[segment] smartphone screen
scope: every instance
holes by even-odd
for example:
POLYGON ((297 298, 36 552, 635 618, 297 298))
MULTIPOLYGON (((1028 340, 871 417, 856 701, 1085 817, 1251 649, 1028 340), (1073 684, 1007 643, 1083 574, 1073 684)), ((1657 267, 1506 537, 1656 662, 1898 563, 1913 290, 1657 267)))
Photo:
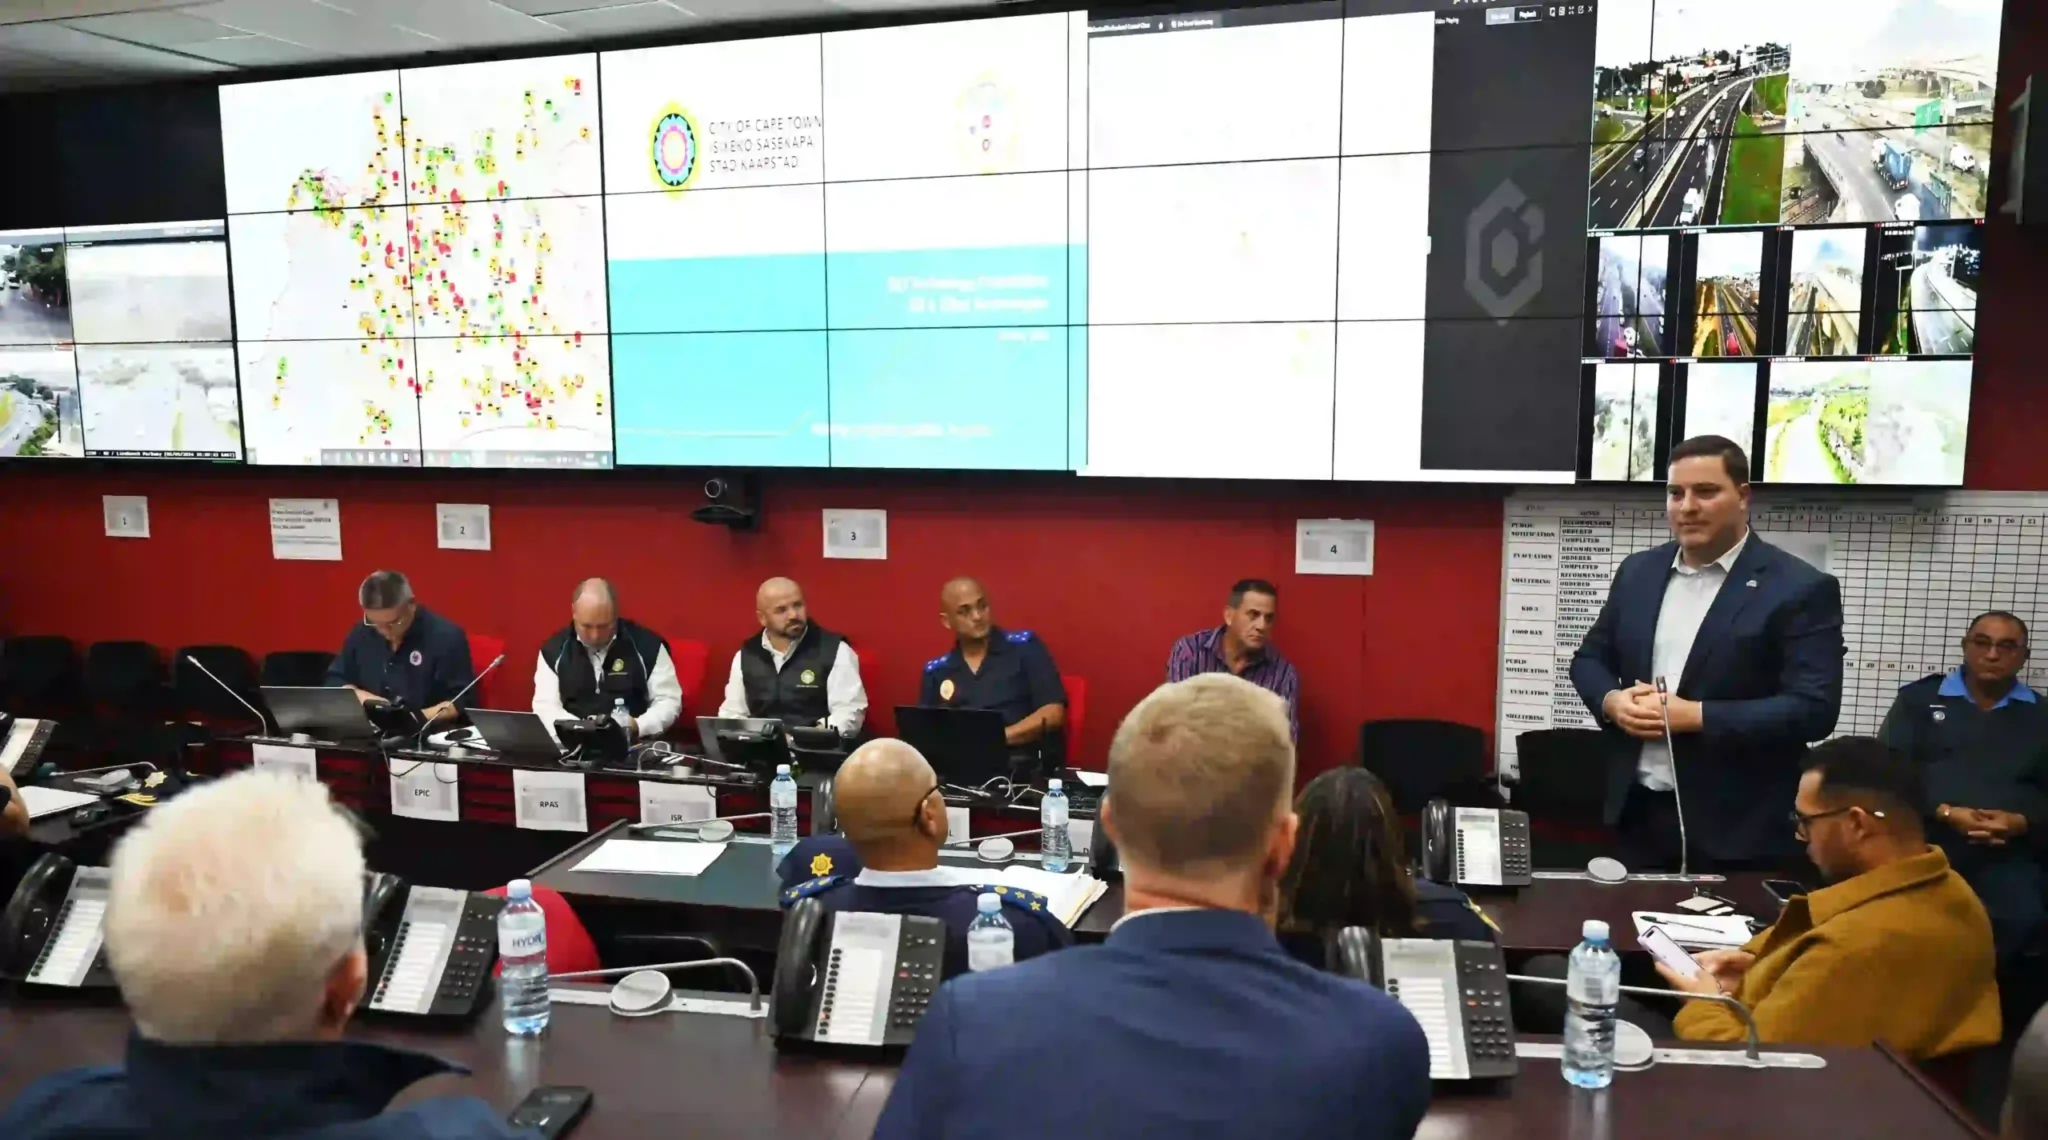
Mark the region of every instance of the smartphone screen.
POLYGON ((1687 979, 1699 976, 1701 966, 1660 927, 1649 925, 1638 939, 1642 946, 1657 960, 1687 979))
POLYGON ((560 1140, 579 1120, 593 1098, 591 1089, 574 1086, 543 1086, 534 1089, 510 1114, 508 1121, 514 1128, 531 1128, 539 1131, 546 1140, 560 1140))

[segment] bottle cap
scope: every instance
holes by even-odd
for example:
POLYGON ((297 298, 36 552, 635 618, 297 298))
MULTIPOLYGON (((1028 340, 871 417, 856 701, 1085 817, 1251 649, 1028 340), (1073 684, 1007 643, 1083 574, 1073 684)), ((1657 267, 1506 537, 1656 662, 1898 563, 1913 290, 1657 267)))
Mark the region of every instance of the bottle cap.
POLYGON ((529 879, 516 879, 510 881, 507 886, 507 898, 515 900, 531 899, 531 884, 529 879))
POLYGON ((1052 778, 1047 781, 1048 792, 1061 791, 1063 788, 1063 781, 1058 778, 1052 778))
POLYGON ((979 895, 977 905, 977 909, 980 914, 995 914, 1000 912, 1000 899, 994 892, 986 892, 979 895))
POLYGON ((1587 941, 1605 943, 1609 941, 1610 935, 1609 925, 1606 921, 1588 919, 1584 922, 1582 928, 1582 937, 1587 941))
POLYGON ((776 772, 777 776, 786 776, 790 775, 791 769, 789 764, 777 764, 776 772))

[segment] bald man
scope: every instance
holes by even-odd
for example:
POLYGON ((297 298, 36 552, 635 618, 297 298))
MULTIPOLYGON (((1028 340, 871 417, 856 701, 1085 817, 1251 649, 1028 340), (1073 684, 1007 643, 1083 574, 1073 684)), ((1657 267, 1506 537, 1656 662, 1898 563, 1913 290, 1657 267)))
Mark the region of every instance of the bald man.
POLYGON ((786 882, 799 878, 779 896, 785 909, 808 897, 816 897, 830 910, 919 915, 941 919, 947 929, 943 974, 949 978, 967 971, 966 931, 977 915, 977 899, 984 890, 997 891, 1015 936, 1016 962, 1072 944, 1072 933, 1046 909, 1043 897, 1013 888, 982 885, 985 877, 974 869, 942 867, 937 856, 948 835, 946 805, 933 768, 915 748, 897 739, 875 739, 854 750, 835 775, 835 806, 843 837, 814 837, 803 841, 787 855, 779 870, 786 882))
POLYGON ((685 699, 668 645, 660 635, 619 616, 617 593, 606 579, 592 577, 579 584, 572 598, 572 622, 546 641, 539 652, 534 677, 533 711, 553 733, 556 720, 610 715, 620 700, 633 721, 627 735, 635 739, 656 737, 668 730, 679 716, 685 699))
POLYGON ((801 586, 789 578, 775 577, 762 583, 755 598, 761 635, 744 643, 734 655, 719 716, 729 718, 767 718, 782 721, 786 726, 834 728, 843 739, 857 737, 864 723, 868 702, 855 651, 839 636, 811 622, 801 586))
POLYGON ((942 587, 940 622, 956 637, 953 650, 925 665, 919 703, 928 707, 992 709, 1002 714, 1013 759, 1043 758, 1049 770, 1064 759, 1063 740, 1067 697, 1054 660, 1044 645, 1031 631, 1007 631, 994 624, 986 591, 977 580, 961 576, 942 587))

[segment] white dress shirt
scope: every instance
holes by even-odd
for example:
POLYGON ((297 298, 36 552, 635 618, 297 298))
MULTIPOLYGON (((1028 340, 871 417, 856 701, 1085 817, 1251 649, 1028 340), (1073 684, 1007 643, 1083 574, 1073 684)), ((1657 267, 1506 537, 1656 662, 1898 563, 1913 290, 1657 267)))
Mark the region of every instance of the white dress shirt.
MULTIPOLYGON (((1685 564, 1682 548, 1674 558, 1671 575, 1667 579, 1653 638, 1652 675, 1665 677, 1668 695, 1675 696, 1701 625, 1750 537, 1746 531, 1742 539, 1715 561, 1697 569, 1685 564)), ((1672 791, 1675 786, 1672 756, 1662 737, 1642 742, 1638 759, 1637 780, 1643 787, 1656 791, 1672 791)))
MULTIPOLYGON (((657 736, 673 725, 681 713, 684 693, 666 645, 660 647, 648 673, 647 684, 649 703, 647 711, 635 719, 638 737, 644 739, 657 736)), ((533 711, 554 734, 554 720, 571 718, 560 698, 560 681, 544 653, 538 653, 534 682, 533 711)), ((595 678, 601 685, 604 679, 604 664, 613 643, 593 650, 579 642, 595 678)), ((564 668, 572 667, 572 658, 564 656, 564 668)))
POLYGON ((927 870, 905 871, 882 871, 865 867, 853 880, 855 885, 888 888, 951 887, 980 884, 986 876, 973 876, 968 868, 958 868, 941 865, 927 870))
MULTIPOLYGON (((855 736, 864 723, 868 700, 860 674, 857 655, 843 639, 839 644, 832 667, 826 676, 826 693, 828 705, 827 723, 844 737, 855 736)), ((723 718, 747 718, 755 715, 749 711, 743 678, 741 653, 736 652, 733 657, 723 702, 717 714, 723 718)), ((775 670, 779 674, 798 644, 793 642, 788 650, 777 650, 764 631, 760 643, 770 653, 775 670)))

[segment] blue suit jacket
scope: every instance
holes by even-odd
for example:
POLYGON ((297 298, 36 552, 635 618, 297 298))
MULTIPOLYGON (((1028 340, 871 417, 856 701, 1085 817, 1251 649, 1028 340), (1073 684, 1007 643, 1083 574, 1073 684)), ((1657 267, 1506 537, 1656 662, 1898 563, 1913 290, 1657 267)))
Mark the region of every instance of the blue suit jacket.
POLYGON ((876 1140, 1077 1137, 1170 1137, 1181 1140, 1259 1136, 1404 1140, 1412 1136, 1430 1100, 1428 1049, 1418 1024, 1393 999, 1366 984, 1312 969, 1288 956, 1262 921, 1245 913, 1205 910, 1140 914, 1122 922, 1102 945, 1080 947, 946 983, 921 1023, 875 1132, 876 1140))
MULTIPOLYGON (((1674 758, 1692 847, 1720 860, 1766 860, 1786 854, 1794 842, 1786 816, 1795 794, 1806 745, 1833 732, 1840 709, 1845 648, 1838 580, 1752 534, 1703 620, 1673 696, 1704 702, 1702 732, 1674 737, 1674 758)), ((1571 663, 1572 684, 1604 727, 1611 745, 1605 813, 1608 824, 1615 823, 1636 773, 1639 744, 1606 721, 1600 705, 1609 691, 1654 679, 1653 642, 1663 596, 1679 546, 1675 541, 1630 556, 1620 566, 1603 607, 1571 663)))

